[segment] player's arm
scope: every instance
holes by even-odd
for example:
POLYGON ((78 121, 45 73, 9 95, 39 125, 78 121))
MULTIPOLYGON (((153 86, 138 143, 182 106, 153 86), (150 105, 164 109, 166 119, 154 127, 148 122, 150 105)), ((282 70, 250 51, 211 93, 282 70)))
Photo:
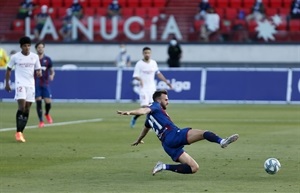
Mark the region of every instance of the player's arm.
POLYGON ((137 139, 133 144, 132 142, 132 146, 137 146, 139 144, 143 144, 144 142, 142 140, 147 134, 151 128, 145 127, 144 128, 137 139))
POLYGON ((52 66, 49 70, 50 74, 49 75, 49 79, 52 81, 53 80, 55 75, 55 72, 52 66))
POLYGON ((117 114, 124 115, 143 115, 147 114, 151 112, 151 109, 149 108, 141 108, 137 109, 128 111, 117 111, 117 114))
POLYGON ((168 85, 171 90, 172 88, 172 86, 167 80, 161 72, 158 72, 157 75, 158 78, 163 81, 168 85))
POLYGON ((9 92, 11 91, 10 84, 9 85, 11 74, 11 70, 13 70, 9 67, 8 66, 5 74, 5 82, 6 82, 5 86, 5 90, 9 92))

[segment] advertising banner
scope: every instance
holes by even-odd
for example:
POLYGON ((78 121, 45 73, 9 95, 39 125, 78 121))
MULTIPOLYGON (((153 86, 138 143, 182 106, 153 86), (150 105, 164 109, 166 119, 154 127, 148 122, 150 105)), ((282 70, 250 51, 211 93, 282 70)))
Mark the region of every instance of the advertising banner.
POLYGON ((206 87, 205 100, 230 100, 253 101, 286 101, 287 85, 288 75, 287 71, 236 71, 207 71, 206 87))
POLYGON ((292 74, 292 86, 291 101, 298 101, 299 103, 300 99, 300 70, 296 71, 293 71, 292 74))
MULTIPOLYGON (((201 74, 201 69, 197 70, 160 70, 164 75, 170 82, 172 84, 173 90, 170 90, 168 86, 162 81, 157 78, 156 81, 157 89, 164 89, 168 90, 168 93, 171 100, 200 100, 201 74)), ((133 70, 124 70, 122 77, 122 84, 121 99, 128 100, 138 100, 139 86, 137 82, 133 81, 133 70)))

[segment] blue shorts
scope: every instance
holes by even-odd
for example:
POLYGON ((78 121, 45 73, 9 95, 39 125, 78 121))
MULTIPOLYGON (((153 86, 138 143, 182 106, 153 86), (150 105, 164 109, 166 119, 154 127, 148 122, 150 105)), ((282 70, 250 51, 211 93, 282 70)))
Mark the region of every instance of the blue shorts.
POLYGON ((178 162, 178 158, 184 153, 184 145, 188 145, 187 136, 188 131, 192 128, 184 128, 182 129, 173 129, 169 131, 166 131, 163 139, 162 140, 162 145, 166 153, 171 157, 173 161, 178 162))
POLYGON ((52 97, 51 95, 51 91, 49 87, 50 86, 36 86, 35 89, 35 95, 36 99, 38 97, 46 98, 50 98, 52 97))

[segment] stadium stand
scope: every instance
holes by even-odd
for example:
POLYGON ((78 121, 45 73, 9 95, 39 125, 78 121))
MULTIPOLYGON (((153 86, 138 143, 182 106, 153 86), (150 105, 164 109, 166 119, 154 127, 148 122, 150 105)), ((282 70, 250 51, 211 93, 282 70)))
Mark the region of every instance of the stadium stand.
MULTIPOLYGON (((201 41, 199 38, 199 30, 204 21, 194 20, 194 15, 196 14, 198 5, 201 0, 191 0, 187 1, 177 0, 119 0, 119 3, 122 7, 122 20, 117 28, 122 29, 124 20, 132 16, 139 16, 145 19, 146 25, 144 29, 150 31, 151 19, 162 14, 169 15, 174 15, 177 23, 183 36, 182 42, 197 41, 201 41)), ((256 38, 256 33, 255 29, 257 26, 257 22, 245 22, 240 14, 248 15, 255 0, 209 0, 209 1, 221 18, 221 25, 220 34, 224 36, 224 41, 238 41, 240 35, 237 32, 236 27, 242 28, 249 34, 249 38, 253 41, 261 41, 256 38)), ((266 7, 266 15, 268 20, 271 20, 274 15, 278 14, 282 20, 282 23, 275 27, 278 32, 275 36, 280 41, 300 41, 300 20, 287 20, 290 10, 290 6, 293 0, 263 0, 266 7)), ((0 33, 2 41, 10 41, 15 39, 24 33, 25 27, 25 21, 16 18, 18 7, 21 1, 1 0, 0 13, 1 18, 0 23, 1 26, 0 33)), ((72 4, 73 0, 33 0, 38 6, 45 5, 51 8, 49 13, 55 25, 60 28, 62 18, 65 14, 67 8, 72 4)), ((89 16, 96 18, 106 15, 107 7, 112 0, 79 0, 84 10, 84 20, 89 16)), ((162 27, 166 24, 167 20, 162 18, 157 22, 158 28, 158 38, 162 31, 162 27)), ((129 27, 136 33, 143 28, 138 25, 133 25, 129 27)), ((99 23, 95 22, 94 30, 99 30, 99 23)), ((111 30, 111 25, 107 23, 107 28, 111 30)), ((148 38, 143 41, 149 41, 148 38)), ((125 38, 122 35, 120 37, 125 38)))

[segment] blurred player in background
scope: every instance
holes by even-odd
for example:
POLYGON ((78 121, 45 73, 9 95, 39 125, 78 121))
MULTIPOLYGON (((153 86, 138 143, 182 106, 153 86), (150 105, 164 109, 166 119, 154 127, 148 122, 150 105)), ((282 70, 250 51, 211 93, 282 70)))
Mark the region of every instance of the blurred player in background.
POLYGON ((35 87, 36 91, 35 96, 36 104, 36 108, 39 120, 39 128, 44 127, 43 115, 42 104, 42 99, 44 99, 45 105, 45 116, 47 120, 48 123, 52 124, 53 120, 50 114, 49 114, 51 107, 51 91, 49 85, 49 81, 53 81, 55 74, 51 58, 45 55, 44 53, 45 43, 43 42, 38 42, 35 46, 40 62, 42 70, 42 77, 35 77, 35 87))
POLYGON ((130 67, 131 65, 131 58, 129 54, 127 53, 126 46, 123 44, 120 45, 120 50, 117 56, 115 61, 116 67, 122 68, 126 67, 130 67))
POLYGON ((9 62, 9 57, 6 52, 3 48, 0 48, 0 68, 5 68, 6 67, 8 62, 9 62))
POLYGON ((169 104, 167 92, 166 90, 159 90, 161 91, 156 91, 153 95, 154 102, 148 107, 129 111, 117 111, 118 114, 125 115, 143 115, 148 114, 145 122, 145 126, 138 139, 131 145, 135 146, 141 143, 143 143, 142 139, 146 136, 150 129, 152 128, 161 142, 164 149, 167 154, 171 157, 173 161, 181 163, 176 165, 166 164, 159 162, 157 163, 152 172, 153 175, 163 170, 167 170, 183 174, 190 174, 195 173, 199 170, 199 166, 195 160, 188 154, 184 150, 184 145, 188 145, 196 142, 205 139, 211 142, 218 143, 223 148, 227 147, 231 143, 237 140, 239 136, 237 133, 225 139, 221 138, 212 132, 189 128, 185 128, 181 129, 174 124, 169 116, 166 111, 168 103, 169 104))
POLYGON ((24 137, 23 132, 27 123, 29 116, 30 108, 35 99, 34 73, 38 77, 42 77, 41 67, 38 55, 34 53, 30 52, 31 43, 31 39, 25 36, 20 39, 19 44, 20 42, 21 52, 16 53, 12 56, 7 68, 5 78, 6 82, 5 86, 5 90, 9 92, 11 91, 10 82, 11 73, 13 66, 15 69, 15 98, 18 103, 18 109, 16 115, 16 123, 17 131, 15 135, 16 140, 20 142, 24 142, 26 141, 24 137))
MULTIPOLYGON (((172 89, 171 85, 160 71, 159 72, 158 66, 156 61, 150 58, 151 56, 151 49, 148 47, 144 47, 143 50, 143 59, 138 61, 135 66, 133 76, 133 78, 139 81, 140 89, 139 96, 140 102, 140 106, 142 107, 146 107, 153 102, 152 97, 153 93, 156 91, 155 76, 156 74, 158 78, 164 82, 172 89)), ((131 119, 130 126, 133 128, 135 124, 137 119, 140 115, 136 115, 131 119)))

